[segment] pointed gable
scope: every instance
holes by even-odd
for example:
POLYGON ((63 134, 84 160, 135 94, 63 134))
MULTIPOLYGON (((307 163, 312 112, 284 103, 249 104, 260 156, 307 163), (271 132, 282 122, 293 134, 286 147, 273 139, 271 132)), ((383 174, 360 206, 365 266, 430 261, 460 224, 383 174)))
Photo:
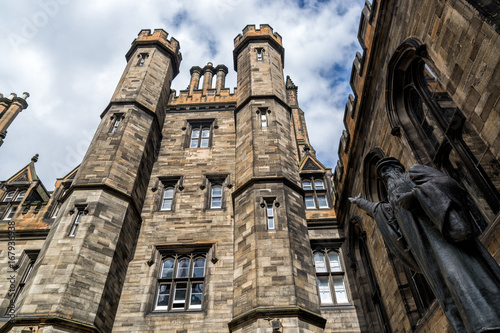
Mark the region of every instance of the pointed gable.
POLYGON ((323 172, 327 169, 322 165, 322 163, 317 160, 314 156, 310 155, 306 155, 300 164, 299 168, 299 172, 308 171, 316 171, 323 172))

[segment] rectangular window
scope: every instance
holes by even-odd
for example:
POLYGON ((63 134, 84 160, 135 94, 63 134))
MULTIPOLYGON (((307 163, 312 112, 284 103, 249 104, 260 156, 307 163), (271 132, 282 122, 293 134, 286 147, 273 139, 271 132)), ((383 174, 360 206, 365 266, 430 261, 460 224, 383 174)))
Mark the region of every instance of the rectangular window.
POLYGON ((58 214, 61 207, 61 203, 57 202, 59 203, 56 203, 56 206, 53 212, 52 217, 52 218, 56 218, 58 214))
POLYGON ((10 191, 9 193, 8 191, 3 200, 5 202, 10 202, 14 196, 15 192, 16 191, 10 191))
POLYGON ((262 61, 263 59, 263 48, 257 48, 256 51, 257 57, 257 61, 262 61))
POLYGON ((161 210, 165 211, 169 211, 172 210, 174 194, 175 190, 173 187, 168 187, 163 190, 162 201, 161 206, 161 210))
POLYGON ((26 194, 26 190, 23 190, 19 192, 16 196, 14 201, 19 202, 23 200, 26 194))
POLYGON ((261 118, 261 127, 267 127, 268 123, 267 122, 267 114, 265 112, 261 112, 260 116, 261 118))
POLYGON ((197 310, 201 309, 203 304, 204 284, 206 260, 206 251, 201 250, 190 253, 179 253, 171 252, 163 255, 162 266, 158 281, 158 287, 155 306, 155 310, 160 311, 182 311, 197 310))
POLYGON ((70 237, 74 237, 81 221, 82 215, 83 217, 84 211, 82 210, 78 210, 76 214, 75 218, 71 227, 70 232, 68 236, 70 237))
POLYGON ((332 305, 349 303, 344 280, 344 271, 343 271, 340 259, 339 254, 336 250, 326 249, 322 249, 314 252, 314 262, 318 283, 318 287, 321 305, 332 305))
POLYGON ((15 265, 19 267, 17 271, 20 277, 19 281, 13 294, 10 300, 9 305, 5 314, 8 315, 15 311, 18 299, 23 291, 25 286, 27 282, 30 278, 32 274, 33 267, 39 253, 39 250, 25 250, 21 255, 18 262, 15 265))
POLYGON ((222 195, 223 194, 222 189, 222 185, 213 185, 211 188, 210 207, 212 209, 222 208, 222 195))
POLYGON ((8 210, 4 218, 6 220, 11 220, 14 216, 16 212, 17 208, 17 206, 11 206, 8 210))
POLYGON ((112 134, 116 133, 118 131, 120 124, 122 121, 124 117, 124 114, 122 113, 115 113, 111 118, 112 122, 111 129, 110 127, 109 133, 112 134))
POLYGON ((275 203, 275 199, 264 199, 264 200, 261 204, 261 208, 265 208, 265 212, 267 228, 269 230, 274 230, 276 227, 276 217, 275 206, 278 207, 278 203, 275 203))
POLYGON ((212 119, 210 120, 202 120, 188 121, 190 126, 189 139, 189 148, 207 148, 211 146, 212 140, 212 133, 214 126, 213 127, 214 120, 212 119))
POLYGON ((149 55, 148 53, 140 53, 138 56, 138 61, 136 65, 140 67, 144 65, 145 62, 149 55))
POLYGON ((322 178, 318 178, 313 176, 302 180, 302 187, 305 192, 305 201, 306 209, 317 209, 315 208, 325 209, 329 208, 329 205, 327 197, 327 190, 325 186, 324 182, 322 178))
POLYGON ((161 196, 160 200, 159 209, 161 211, 173 211, 175 207, 175 197, 177 194, 177 190, 183 190, 182 183, 182 177, 166 177, 168 178, 159 179, 162 185, 162 189, 163 190, 159 191, 161 196))

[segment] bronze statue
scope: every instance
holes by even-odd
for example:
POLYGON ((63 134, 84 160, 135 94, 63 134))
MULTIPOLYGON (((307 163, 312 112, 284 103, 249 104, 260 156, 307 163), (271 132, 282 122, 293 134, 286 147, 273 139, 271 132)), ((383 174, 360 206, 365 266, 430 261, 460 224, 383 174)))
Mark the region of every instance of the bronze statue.
POLYGON ((473 225, 468 218, 465 206, 466 193, 454 179, 431 167, 419 164, 413 165, 406 173, 403 166, 397 159, 388 157, 377 162, 377 172, 387 185, 388 202, 372 202, 359 197, 348 199, 364 210, 374 218, 389 249, 405 264, 415 271, 424 275, 455 332, 500 332, 500 267, 481 243, 475 236, 473 225))

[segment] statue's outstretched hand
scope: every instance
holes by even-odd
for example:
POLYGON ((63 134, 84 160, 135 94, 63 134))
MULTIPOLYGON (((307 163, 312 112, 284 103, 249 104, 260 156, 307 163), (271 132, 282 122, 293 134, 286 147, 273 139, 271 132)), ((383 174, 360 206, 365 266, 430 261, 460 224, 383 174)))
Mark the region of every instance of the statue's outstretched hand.
POLYGON ((358 204, 359 199, 363 198, 361 197, 361 193, 359 193, 359 195, 354 198, 350 197, 348 198, 350 202, 352 202, 356 204, 358 204))

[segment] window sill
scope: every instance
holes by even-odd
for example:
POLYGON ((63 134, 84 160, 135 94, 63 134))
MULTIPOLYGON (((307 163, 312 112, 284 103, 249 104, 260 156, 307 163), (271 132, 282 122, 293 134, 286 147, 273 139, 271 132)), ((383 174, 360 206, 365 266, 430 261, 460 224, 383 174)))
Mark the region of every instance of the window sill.
POLYGON ((356 309, 354 305, 350 303, 345 303, 347 304, 342 304, 336 305, 334 304, 320 305, 321 310, 326 310, 324 311, 333 310, 352 309, 356 309))
POLYGON ((205 312, 204 310, 200 309, 195 309, 191 310, 169 310, 171 311, 163 310, 155 310, 147 314, 147 316, 151 315, 152 316, 159 316, 170 315, 189 314, 201 314, 205 312))

